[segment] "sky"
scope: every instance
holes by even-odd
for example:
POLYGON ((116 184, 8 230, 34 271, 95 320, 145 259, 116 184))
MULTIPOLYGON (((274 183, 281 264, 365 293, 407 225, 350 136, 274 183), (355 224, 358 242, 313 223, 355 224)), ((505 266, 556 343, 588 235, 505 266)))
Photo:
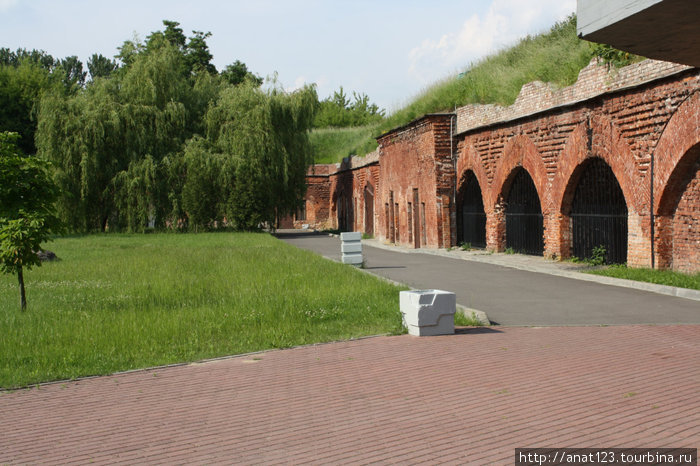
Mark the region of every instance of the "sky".
POLYGON ((244 62, 250 70, 263 77, 276 74, 283 86, 290 90, 315 82, 320 99, 327 97, 341 86, 350 96, 353 91, 367 94, 371 101, 390 112, 403 106, 437 81, 457 74, 487 55, 515 43, 524 36, 545 31, 575 11, 577 0, 197 0, 111 0, 0 0, 0 47, 44 50, 56 58, 76 55, 85 63, 94 52, 112 58, 122 43, 136 36, 143 39, 154 31, 163 29, 162 20, 178 21, 188 38, 193 30, 211 32, 208 42, 215 66, 220 70, 237 60, 244 62))

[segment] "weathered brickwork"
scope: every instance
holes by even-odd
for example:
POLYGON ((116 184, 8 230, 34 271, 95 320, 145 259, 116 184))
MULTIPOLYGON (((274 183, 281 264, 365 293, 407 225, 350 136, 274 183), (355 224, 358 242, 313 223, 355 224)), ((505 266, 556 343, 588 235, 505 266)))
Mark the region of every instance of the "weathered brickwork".
POLYGON ((578 83, 560 91, 542 83, 526 84, 514 106, 504 108, 490 105, 463 107, 454 114, 429 114, 378 138, 379 149, 366 158, 354 158, 337 165, 324 166, 326 185, 310 173, 307 200, 307 219, 325 220, 330 227, 374 233, 377 238, 411 247, 447 247, 457 245, 457 192, 472 173, 479 182, 486 216, 486 245, 489 250, 502 251, 506 245, 506 200, 517 170, 523 168, 533 181, 541 206, 544 231, 544 255, 563 259, 573 255, 571 212, 578 182, 592 158, 600 158, 611 168, 624 197, 627 209, 627 262, 632 266, 650 266, 691 271, 700 271, 700 71, 683 66, 650 60, 609 73, 604 67, 593 64, 581 71, 578 83))
POLYGON ((450 131, 450 126, 454 116, 449 115, 428 115, 405 127, 394 130, 379 138, 380 150, 379 166, 380 184, 379 196, 374 205, 378 213, 377 236, 399 244, 414 247, 447 247, 452 243, 453 217, 454 208, 452 204, 454 184, 450 131))

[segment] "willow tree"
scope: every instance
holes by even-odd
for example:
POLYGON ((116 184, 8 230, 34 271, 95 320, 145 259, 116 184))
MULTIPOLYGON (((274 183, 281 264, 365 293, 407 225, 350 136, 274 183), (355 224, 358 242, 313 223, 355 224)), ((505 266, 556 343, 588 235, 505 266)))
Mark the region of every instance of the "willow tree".
POLYGON ((275 87, 268 91, 261 90, 252 83, 240 86, 225 88, 206 116, 208 138, 215 151, 229 156, 234 167, 226 172, 228 179, 223 182, 224 190, 223 211, 227 220, 237 229, 254 229, 264 222, 273 224, 276 215, 291 212, 297 207, 304 194, 306 169, 311 160, 311 150, 308 137, 318 102, 314 87, 307 87, 289 94, 275 87))
POLYGON ((63 193, 58 202, 58 210, 61 217, 71 228, 78 230, 90 230, 103 229, 112 206, 112 194, 107 190, 112 178, 124 163, 121 149, 123 142, 123 132, 118 99, 118 87, 112 81, 98 80, 86 90, 68 97, 58 92, 47 94, 41 101, 36 139, 39 156, 51 161, 55 168, 54 178, 63 193))
POLYGON ((74 230, 104 230, 115 209, 115 199, 123 205, 133 205, 123 196, 130 196, 128 190, 116 190, 120 186, 128 186, 128 183, 117 184, 113 182, 120 173, 134 172, 148 156, 157 164, 165 156, 179 150, 187 137, 185 101, 189 98, 189 83, 178 62, 184 59, 171 45, 163 44, 161 48, 137 56, 129 67, 117 75, 107 79, 97 79, 73 97, 55 93, 45 96, 40 104, 37 144, 40 156, 52 161, 57 168, 56 179, 63 192, 59 205, 62 216, 74 230))

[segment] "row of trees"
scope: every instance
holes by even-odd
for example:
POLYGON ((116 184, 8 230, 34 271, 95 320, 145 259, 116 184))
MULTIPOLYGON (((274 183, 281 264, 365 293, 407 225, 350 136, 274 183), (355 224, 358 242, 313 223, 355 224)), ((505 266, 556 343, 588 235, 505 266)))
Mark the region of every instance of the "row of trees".
POLYGON ((333 95, 320 102, 319 108, 314 121, 314 127, 319 128, 338 127, 350 127, 363 126, 379 122, 383 120, 385 115, 385 110, 380 108, 375 104, 370 102, 369 98, 366 94, 362 93, 353 92, 353 99, 349 99, 342 86, 333 95))
POLYGON ((313 127, 364 125, 382 119, 384 113, 363 94, 353 93, 354 101, 341 89, 320 103, 312 85, 289 94, 273 81, 262 90, 263 80, 238 60, 219 71, 214 67, 207 41, 211 34, 197 31, 187 38, 176 21, 163 21, 164 30, 152 32, 144 41, 134 38, 121 44, 114 61, 96 53, 88 60, 86 71, 77 56, 56 59, 42 51, 0 49, 0 130, 19 133, 19 149, 52 163, 54 179, 61 191, 56 204, 60 218, 71 231, 142 230, 150 227, 204 229, 222 225, 249 230, 296 209, 304 196, 306 167, 313 161, 307 133, 313 127))
MULTIPOLYGON (((144 43, 136 39, 124 41, 114 62, 96 54, 88 62, 89 77, 76 60, 56 60, 41 51, 0 52, 0 78, 12 75, 18 83, 37 82, 20 107, 8 112, 0 128, 21 133, 20 148, 52 163, 53 177, 60 191, 56 204, 59 217, 71 231, 142 230, 148 227, 202 229, 225 225, 238 229, 253 229, 266 222, 273 224, 275 216, 294 211, 304 195, 306 166, 313 160, 307 136, 319 103, 313 86, 287 94, 273 81, 267 90, 261 89, 262 80, 238 60, 220 72, 214 67, 206 40, 211 34, 196 31, 187 39, 176 22, 164 21, 165 30, 153 32, 144 43), (33 81, 21 78, 28 73, 35 77, 33 81)), ((13 100, 9 90, 5 100, 13 100)))

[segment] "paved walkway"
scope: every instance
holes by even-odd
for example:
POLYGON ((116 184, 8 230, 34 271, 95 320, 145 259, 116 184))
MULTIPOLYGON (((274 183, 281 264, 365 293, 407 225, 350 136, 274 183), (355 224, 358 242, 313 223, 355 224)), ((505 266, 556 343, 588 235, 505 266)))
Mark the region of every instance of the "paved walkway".
MULTIPOLYGON (((491 256, 477 253, 463 254, 454 251, 447 256, 447 252, 405 250, 395 247, 380 246, 377 242, 365 242, 364 250, 366 269, 370 272, 419 289, 436 288, 456 292, 458 304, 486 312, 492 322, 503 325, 592 325, 700 323, 700 301, 661 294, 643 290, 606 284, 616 282, 630 285, 628 280, 612 280, 576 272, 577 264, 555 262, 529 256, 500 254, 491 256)), ((295 231, 281 231, 277 237, 299 247, 311 250, 334 260, 340 260, 340 239, 331 236, 295 231)), ((632 282, 632 284, 651 289, 660 287, 632 282)), ((688 295, 700 295, 700 293, 688 290, 688 295)))
POLYGON ((513 464, 515 447, 698 447, 700 443, 700 326, 545 327, 476 328, 451 336, 421 338, 408 336, 380 337, 256 354, 190 365, 128 373, 0 394, 0 464, 365 464, 369 463, 418 464, 513 464))

